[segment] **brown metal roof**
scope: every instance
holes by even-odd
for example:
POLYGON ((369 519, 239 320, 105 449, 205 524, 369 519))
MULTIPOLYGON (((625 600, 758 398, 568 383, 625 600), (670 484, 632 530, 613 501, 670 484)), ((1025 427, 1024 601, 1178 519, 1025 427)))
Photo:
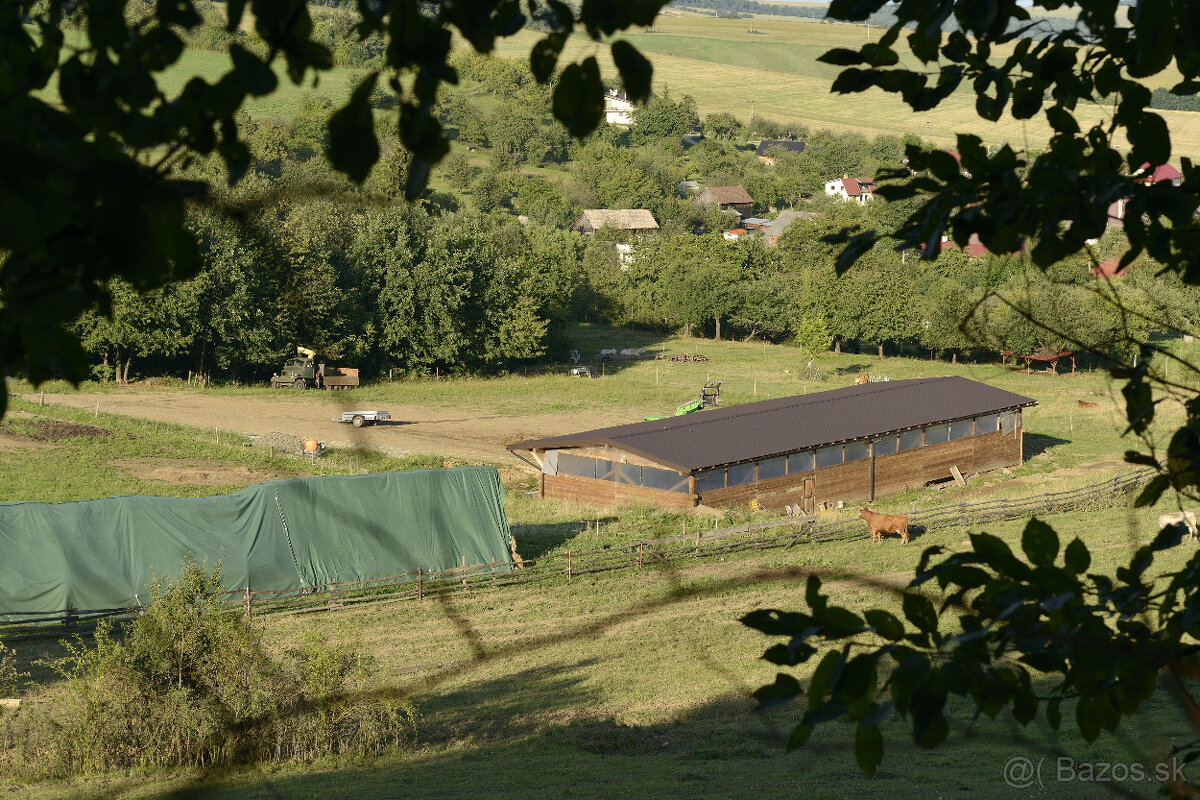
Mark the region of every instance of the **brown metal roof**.
MULTIPOLYGON (((708 187, 701 193, 700 198, 706 197, 719 205, 736 204, 753 204, 753 199, 741 185, 714 187, 708 187)), ((698 198, 698 202, 704 202, 698 198)))
POLYGON ((684 472, 773 456, 814 447, 1036 404, 1033 399, 960 377, 944 377, 871 383, 816 393, 702 411, 690 415, 643 422, 518 443, 508 446, 509 450, 553 449, 607 445, 642 456, 684 472))

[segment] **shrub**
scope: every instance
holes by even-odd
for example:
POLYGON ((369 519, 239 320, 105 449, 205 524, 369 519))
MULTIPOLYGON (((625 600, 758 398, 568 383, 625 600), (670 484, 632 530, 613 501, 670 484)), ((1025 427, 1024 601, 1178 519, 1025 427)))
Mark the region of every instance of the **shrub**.
POLYGON ((65 777, 88 772, 372 755, 410 743, 415 731, 416 711, 408 702, 365 692, 373 669, 370 660, 347 647, 331 647, 311 636, 280 660, 267 654, 253 625, 221 603, 220 564, 212 569, 188 560, 175 583, 157 579, 150 584, 151 602, 144 614, 115 629, 108 623, 99 624, 90 644, 79 637, 66 644, 67 655, 48 664, 62 680, 36 694, 16 712, 0 717, 0 770, 19 778, 65 777))

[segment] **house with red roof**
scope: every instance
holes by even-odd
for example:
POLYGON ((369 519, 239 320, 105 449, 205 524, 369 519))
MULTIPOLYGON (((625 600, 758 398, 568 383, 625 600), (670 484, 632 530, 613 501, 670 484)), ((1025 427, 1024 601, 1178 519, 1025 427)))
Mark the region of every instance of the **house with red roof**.
POLYGON ((845 201, 855 201, 861 205, 872 199, 875 188, 872 178, 852 178, 847 175, 840 179, 829 180, 825 184, 825 193, 830 196, 838 197, 845 201))

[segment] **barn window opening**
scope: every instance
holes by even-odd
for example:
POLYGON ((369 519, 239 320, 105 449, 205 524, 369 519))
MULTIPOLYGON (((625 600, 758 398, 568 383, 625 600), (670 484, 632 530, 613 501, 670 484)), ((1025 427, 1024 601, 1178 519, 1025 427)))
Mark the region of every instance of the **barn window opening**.
POLYGON ((848 442, 845 446, 845 462, 855 461, 865 459, 870 455, 869 444, 866 440, 848 442))
POLYGON ((732 465, 727 468, 728 473, 727 482, 727 486, 734 486, 753 482, 755 479, 755 466, 752 462, 748 463, 732 465))
POLYGON ((922 429, 917 428, 912 430, 904 431, 899 434, 899 451, 905 451, 921 447, 924 441, 923 437, 924 433, 922 429))
POLYGON ((613 465, 612 480, 618 483, 633 485, 640 485, 641 481, 641 467, 638 465, 615 463, 613 465))
POLYGON ((954 440, 968 437, 973 435, 973 419, 965 419, 963 420, 957 420, 950 423, 949 439, 954 440))
POLYGON ((725 469, 717 469, 696 474, 696 492, 702 494, 705 492, 725 488, 725 469))
POLYGON ((758 462, 758 480, 761 481, 784 476, 786 472, 787 461, 787 457, 778 457, 758 462))
POLYGON ((558 456, 558 473, 581 477, 596 478, 598 461, 595 459, 576 456, 560 452, 558 456))
POLYGON ((949 431, 949 426, 946 422, 929 426, 925 429, 925 444, 929 445, 948 441, 949 431))
POLYGON ((1006 436, 1012 433, 1015 428, 1015 414, 1011 411, 1007 411, 999 414, 999 424, 1002 434, 1006 436))
POLYGON ((643 466, 641 470, 641 485, 645 487, 675 492, 688 492, 688 481, 687 476, 682 476, 673 471, 643 466))
POLYGON ((897 450, 897 435, 889 435, 877 439, 874 443, 874 454, 877 456, 895 453, 897 450))
POLYGON ((996 432, 998 428, 998 414, 991 414, 978 417, 975 420, 975 431, 977 435, 996 432))
POLYGON ((810 471, 814 468, 814 454, 812 450, 795 453, 788 455, 788 474, 793 474, 810 471))
POLYGON ((840 445, 821 448, 816 451, 816 467, 820 468, 843 463, 843 447, 840 445))

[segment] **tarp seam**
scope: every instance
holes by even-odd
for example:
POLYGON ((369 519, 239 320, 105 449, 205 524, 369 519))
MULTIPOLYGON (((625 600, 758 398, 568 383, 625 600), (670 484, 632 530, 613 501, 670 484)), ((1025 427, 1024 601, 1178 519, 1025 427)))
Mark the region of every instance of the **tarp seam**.
POLYGON ((277 507, 282 527, 290 554, 302 587, 308 588, 309 585, 299 566, 298 560, 296 557, 290 534, 279 498, 278 493, 274 491, 272 493, 277 507))

